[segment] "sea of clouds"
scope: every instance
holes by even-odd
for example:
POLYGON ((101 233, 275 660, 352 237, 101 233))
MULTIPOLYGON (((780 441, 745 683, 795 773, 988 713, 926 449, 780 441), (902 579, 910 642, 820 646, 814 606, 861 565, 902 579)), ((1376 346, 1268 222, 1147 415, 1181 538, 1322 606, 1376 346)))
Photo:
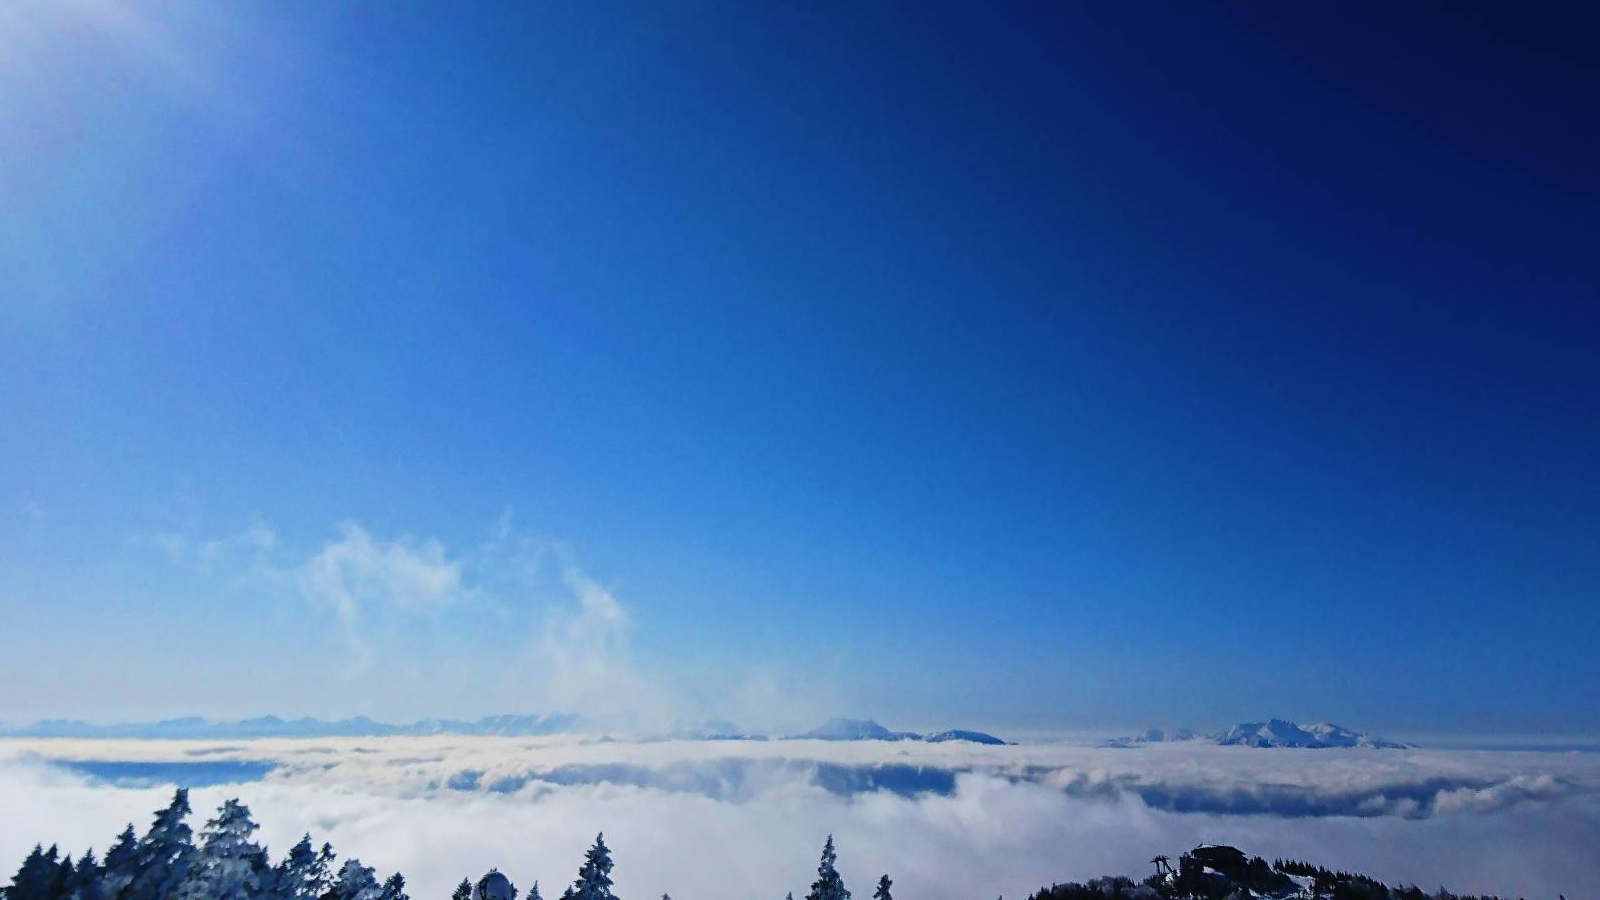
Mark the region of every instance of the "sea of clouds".
POLYGON ((1202 841, 1232 843, 1255 855, 1304 858, 1401 882, 1531 897, 1600 896, 1592 853, 1600 843, 1600 754, 1448 750, 1268 750, 1189 743, 1122 749, 1054 743, 993 747, 958 743, 771 741, 613 741, 568 736, 534 739, 455 737, 220 742, 0 740, 0 866, 12 868, 35 842, 102 850, 127 821, 142 829, 178 780, 192 784, 196 827, 225 797, 242 797, 262 825, 261 840, 279 853, 306 831, 383 872, 403 870, 416 900, 444 900, 459 879, 499 866, 525 891, 536 879, 549 897, 574 877, 584 849, 601 830, 615 851, 618 895, 643 900, 669 892, 678 900, 729 900, 804 894, 826 834, 838 839, 841 871, 860 897, 887 871, 901 898, 1018 898, 1043 884, 1109 873, 1144 874, 1153 854, 1174 855, 1202 841))

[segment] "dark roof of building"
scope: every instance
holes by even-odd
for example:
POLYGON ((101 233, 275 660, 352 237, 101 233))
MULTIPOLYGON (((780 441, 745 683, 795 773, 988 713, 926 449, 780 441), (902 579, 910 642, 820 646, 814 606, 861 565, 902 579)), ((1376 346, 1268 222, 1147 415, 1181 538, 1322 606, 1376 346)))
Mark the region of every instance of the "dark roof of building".
POLYGON ((1188 855, 1200 862, 1213 868, 1222 869, 1245 865, 1248 861, 1247 855, 1237 848, 1226 845, 1202 844, 1193 849, 1188 855))

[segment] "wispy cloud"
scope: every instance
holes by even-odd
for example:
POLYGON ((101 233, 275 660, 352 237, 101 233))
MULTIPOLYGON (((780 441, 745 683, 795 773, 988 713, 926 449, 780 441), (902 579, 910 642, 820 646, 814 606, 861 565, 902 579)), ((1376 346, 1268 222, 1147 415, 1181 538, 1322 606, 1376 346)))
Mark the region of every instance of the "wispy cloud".
POLYGON ((475 688, 504 697, 516 707, 634 718, 660 726, 684 708, 662 678, 642 671, 631 653, 632 616, 612 588, 587 572, 565 544, 519 534, 508 511, 493 524, 483 542, 455 549, 436 539, 406 534, 383 535, 354 520, 341 523, 332 537, 308 549, 290 544, 261 518, 237 533, 208 538, 181 531, 153 533, 137 539, 195 575, 282 597, 310 614, 323 614, 336 626, 346 648, 340 662, 351 676, 369 670, 379 657, 421 672, 430 665, 456 670, 438 675, 458 680, 461 669, 475 672, 475 688), (452 658, 473 635, 496 647, 492 666, 484 666, 480 649, 472 659, 452 658), (430 635, 428 660, 416 659, 415 636, 419 630, 430 635))
MULTIPOLYGON (((851 707, 844 690, 823 670, 797 671, 781 659, 715 668, 680 666, 640 633, 632 606, 639 598, 588 569, 571 545, 518 528, 509 510, 485 527, 481 540, 449 542, 418 533, 387 533, 351 518, 313 542, 294 539, 261 516, 223 534, 208 534, 191 525, 140 535, 133 542, 175 563, 178 576, 193 580, 177 587, 205 596, 225 588, 238 606, 272 607, 262 618, 293 623, 295 648, 316 644, 320 650, 297 658, 296 665, 359 688, 360 701, 342 709, 308 708, 293 699, 273 711, 350 715, 358 712, 397 719, 513 712, 575 712, 641 731, 665 731, 682 722, 727 719, 744 728, 798 731, 851 707)), ((172 708, 171 716, 193 710, 172 708)))
POLYGON ((218 537, 198 538, 186 532, 173 531, 155 532, 137 536, 133 542, 156 549, 178 564, 192 569, 198 574, 207 575, 225 573, 235 578, 242 578, 271 564, 273 555, 280 545, 275 531, 257 515, 240 531, 218 537))
POLYGON ((633 620, 611 590, 572 564, 563 565, 560 580, 578 604, 548 607, 527 658, 526 676, 537 681, 553 702, 562 708, 581 710, 593 715, 634 717, 639 727, 661 728, 682 713, 681 701, 660 679, 647 676, 632 658, 630 642, 633 620))
POLYGON ((347 522, 340 525, 340 537, 325 544, 298 568, 298 580, 304 596, 332 608, 342 623, 353 629, 359 628, 363 608, 387 606, 409 609, 443 606, 465 599, 470 592, 463 584, 463 561, 450 558, 439 541, 419 540, 406 536, 390 539, 376 539, 358 523, 347 522))

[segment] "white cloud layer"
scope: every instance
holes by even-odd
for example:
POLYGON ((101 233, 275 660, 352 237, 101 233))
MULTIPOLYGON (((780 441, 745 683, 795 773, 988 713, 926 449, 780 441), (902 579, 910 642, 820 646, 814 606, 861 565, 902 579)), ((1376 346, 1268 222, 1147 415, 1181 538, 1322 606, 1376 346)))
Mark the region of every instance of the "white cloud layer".
POLYGON ((1596 896, 1600 882, 1588 856, 1600 840, 1600 757, 1590 754, 1412 751, 1271 751, 1179 745, 1130 751, 1059 745, 991 747, 902 743, 726 742, 605 743, 573 739, 409 738, 380 740, 264 741, 234 743, 10 741, 0 744, 0 790, 9 814, 0 817, 0 865, 11 865, 40 839, 76 851, 104 844, 129 819, 142 828, 169 790, 94 784, 42 759, 203 763, 236 760, 271 761, 278 766, 260 782, 199 788, 193 794, 198 814, 237 794, 251 806, 271 847, 280 852, 305 830, 380 869, 405 871, 417 900, 441 900, 461 877, 498 866, 525 890, 537 878, 548 897, 573 876, 585 845, 602 829, 616 852, 618 893, 631 900, 671 894, 694 900, 776 897, 808 885, 823 836, 837 834, 844 877, 861 893, 882 871, 891 874, 901 895, 919 900, 1021 897, 1041 884, 1107 873, 1142 873, 1151 854, 1174 854, 1203 840, 1235 843, 1253 854, 1307 858, 1391 880, 1531 897, 1596 896), (875 772, 892 782, 896 772, 950 773, 940 792, 851 791, 839 781, 875 772))

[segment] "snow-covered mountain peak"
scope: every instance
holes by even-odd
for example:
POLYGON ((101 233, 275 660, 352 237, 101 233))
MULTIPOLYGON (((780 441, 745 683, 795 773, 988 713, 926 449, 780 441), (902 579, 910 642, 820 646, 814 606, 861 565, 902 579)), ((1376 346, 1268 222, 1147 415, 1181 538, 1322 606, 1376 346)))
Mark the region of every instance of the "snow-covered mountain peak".
POLYGON ((1114 747, 1199 739, 1225 746, 1246 746, 1264 748, 1312 748, 1406 749, 1411 745, 1376 737, 1327 722, 1320 722, 1305 726, 1286 719, 1274 718, 1264 721, 1241 723, 1217 733, 1201 736, 1188 729, 1167 730, 1152 728, 1137 736, 1117 738, 1109 742, 1114 747))

